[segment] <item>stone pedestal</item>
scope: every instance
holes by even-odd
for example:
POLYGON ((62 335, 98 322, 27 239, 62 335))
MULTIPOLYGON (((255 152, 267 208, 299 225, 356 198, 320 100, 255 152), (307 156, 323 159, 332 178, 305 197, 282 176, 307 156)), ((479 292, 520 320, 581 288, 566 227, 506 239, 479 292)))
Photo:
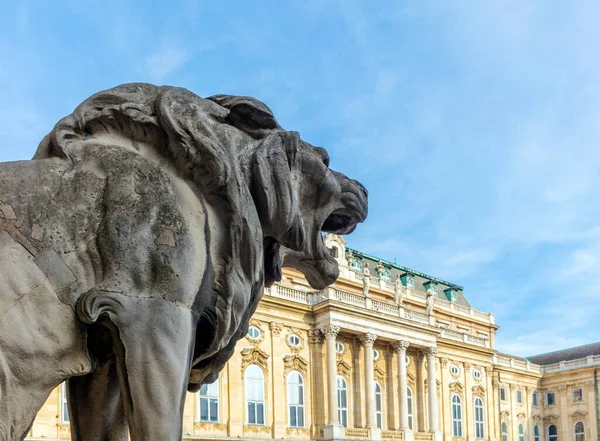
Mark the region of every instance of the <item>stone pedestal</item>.
POLYGON ((339 424, 328 424, 323 428, 324 440, 327 441, 331 441, 340 440, 345 438, 345 434, 344 427, 339 424))
POLYGON ((375 441, 383 439, 382 438, 382 430, 377 428, 372 428, 371 431, 371 440, 375 440, 375 441))

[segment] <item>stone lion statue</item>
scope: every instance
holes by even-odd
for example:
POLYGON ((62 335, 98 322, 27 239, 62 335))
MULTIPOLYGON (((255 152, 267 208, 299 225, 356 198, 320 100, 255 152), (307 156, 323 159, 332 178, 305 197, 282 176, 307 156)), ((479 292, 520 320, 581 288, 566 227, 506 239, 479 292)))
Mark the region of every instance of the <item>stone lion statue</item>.
POLYGON ((0 163, 0 440, 22 440, 50 392, 66 379, 73 440, 127 440, 128 430, 132 440, 180 440, 185 389, 196 390, 205 382, 212 382, 233 352, 236 342, 246 334, 249 321, 261 296, 262 287, 280 279, 282 265, 302 270, 313 287, 320 290, 338 277, 337 263, 322 241, 322 231, 347 235, 367 216, 367 192, 361 184, 329 168, 327 151, 304 142, 297 133, 284 130, 264 103, 249 97, 219 95, 203 99, 182 88, 137 84, 127 84, 93 95, 57 124, 42 141, 32 161, 0 163))

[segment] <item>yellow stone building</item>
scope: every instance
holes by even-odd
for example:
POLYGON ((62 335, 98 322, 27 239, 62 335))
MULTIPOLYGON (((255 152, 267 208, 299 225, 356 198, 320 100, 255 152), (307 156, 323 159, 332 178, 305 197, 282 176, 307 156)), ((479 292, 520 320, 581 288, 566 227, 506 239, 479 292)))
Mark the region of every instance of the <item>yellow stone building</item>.
MULTIPOLYGON (((334 439, 432 441, 459 439, 501 441, 597 441, 599 424, 597 370, 600 366, 600 343, 525 359, 500 353, 493 348, 497 327, 492 314, 472 309, 459 286, 347 248, 343 238, 328 234, 325 239, 339 263, 340 277, 336 284, 319 292, 312 291, 301 273, 285 270, 282 282, 266 290, 246 337, 239 342, 237 351, 214 384, 203 387, 199 394, 188 394, 182 431, 185 439, 240 439, 330 440, 334 439)), ((56 388, 39 413, 27 439, 70 439, 65 387, 56 388)))

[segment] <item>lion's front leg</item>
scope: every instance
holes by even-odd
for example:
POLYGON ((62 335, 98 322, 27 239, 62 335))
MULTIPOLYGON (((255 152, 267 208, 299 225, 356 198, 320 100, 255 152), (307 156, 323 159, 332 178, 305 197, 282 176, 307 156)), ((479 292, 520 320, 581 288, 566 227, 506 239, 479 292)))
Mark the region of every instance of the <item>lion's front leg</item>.
POLYGON ((116 363, 112 360, 94 372, 83 376, 71 377, 68 381, 68 395, 69 413, 71 425, 71 436, 73 441, 96 441, 101 440, 126 441, 128 437, 128 429, 125 416, 117 372, 116 363))
POLYGON ((190 309, 164 299, 129 295, 103 291, 94 291, 85 295, 78 307, 81 316, 100 319, 111 329, 116 357, 117 372, 120 380, 122 398, 132 441, 146 441, 150 440, 181 441, 182 433, 183 411, 193 352, 197 319, 190 309))

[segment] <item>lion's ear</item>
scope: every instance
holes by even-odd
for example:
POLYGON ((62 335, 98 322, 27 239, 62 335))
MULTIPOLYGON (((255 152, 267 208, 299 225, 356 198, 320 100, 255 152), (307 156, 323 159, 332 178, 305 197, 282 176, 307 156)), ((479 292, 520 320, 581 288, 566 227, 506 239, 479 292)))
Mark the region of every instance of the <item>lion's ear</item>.
POLYGON ((276 132, 265 137, 263 141, 256 150, 252 168, 253 173, 252 182, 252 193, 262 225, 264 235, 272 237, 285 247, 295 250, 302 250, 305 245, 305 234, 302 218, 298 208, 296 183, 292 175, 292 169, 295 165, 296 154, 298 149, 299 137, 297 132, 276 132))
POLYGON ((270 108, 262 102, 252 97, 224 95, 217 95, 206 98, 231 111, 229 117, 234 126, 245 125, 260 129, 282 129, 276 120, 270 108))

